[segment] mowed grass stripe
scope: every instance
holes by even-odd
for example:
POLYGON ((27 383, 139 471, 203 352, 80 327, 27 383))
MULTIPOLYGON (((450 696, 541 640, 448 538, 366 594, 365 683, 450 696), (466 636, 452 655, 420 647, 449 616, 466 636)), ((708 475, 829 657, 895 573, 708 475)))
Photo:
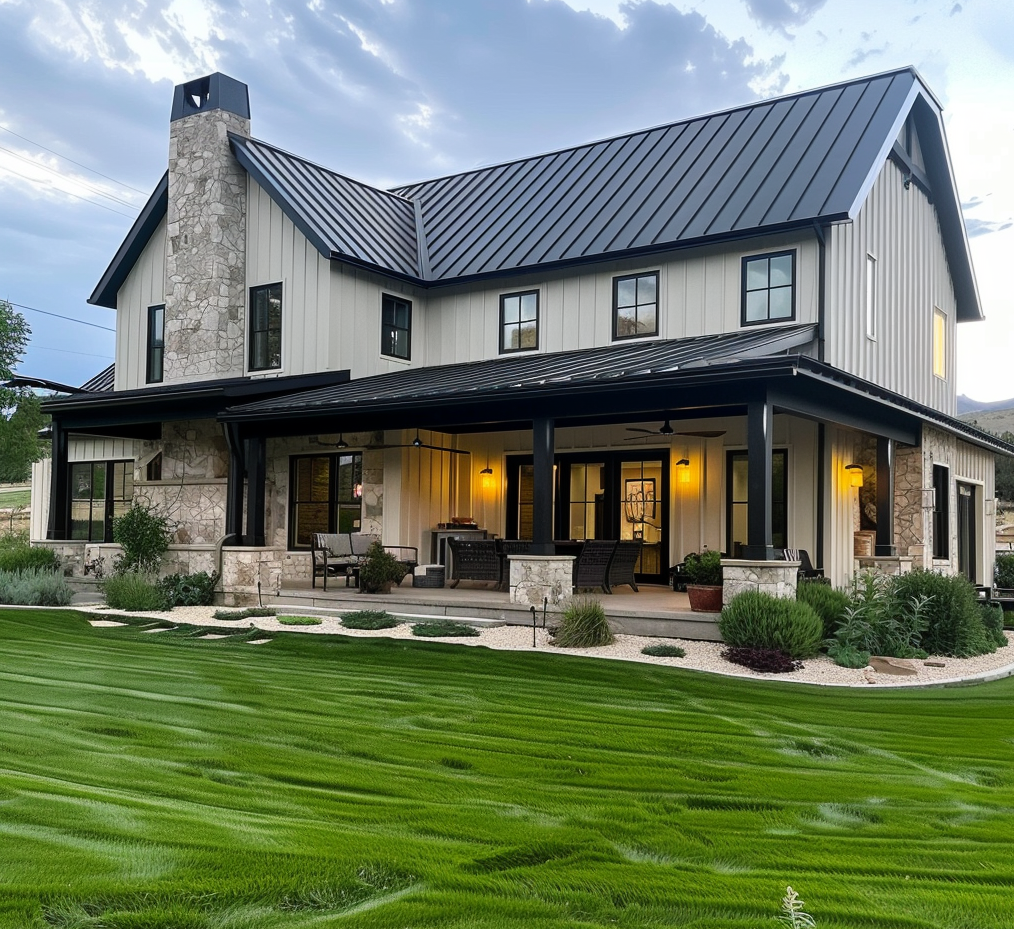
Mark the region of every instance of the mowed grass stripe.
POLYGON ((77 613, 0 612, 0 748, 1 926, 233 927, 238 926, 533 926, 620 925, 769 926, 787 882, 799 890, 820 926, 1007 927, 1014 858, 1008 841, 1014 804, 1009 681, 972 688, 909 692, 832 691, 711 677, 667 668, 422 642, 283 634, 252 650, 241 637, 201 642, 196 630, 143 633, 140 626, 92 628, 77 613))

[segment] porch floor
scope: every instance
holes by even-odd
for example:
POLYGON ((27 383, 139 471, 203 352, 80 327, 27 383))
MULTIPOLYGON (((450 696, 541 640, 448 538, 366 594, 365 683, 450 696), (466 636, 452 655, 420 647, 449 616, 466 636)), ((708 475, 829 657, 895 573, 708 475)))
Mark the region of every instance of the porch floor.
MULTIPOLYGON (((510 603, 508 593, 494 590, 490 585, 463 582, 456 588, 412 588, 408 581, 384 595, 361 594, 356 587, 344 587, 342 580, 330 580, 327 592, 319 585, 313 589, 309 579, 303 581, 287 581, 275 597, 264 596, 265 605, 284 607, 286 614, 300 610, 345 611, 364 609, 385 609, 395 615, 413 617, 477 619, 525 626, 531 622, 530 608, 510 603)), ((637 635, 720 641, 717 624, 718 614, 691 612, 687 593, 673 592, 668 586, 640 584, 638 593, 627 587, 616 588, 611 595, 596 593, 590 594, 602 603, 609 623, 615 632, 637 635)), ((539 608, 537 618, 540 625, 542 618, 539 608)))

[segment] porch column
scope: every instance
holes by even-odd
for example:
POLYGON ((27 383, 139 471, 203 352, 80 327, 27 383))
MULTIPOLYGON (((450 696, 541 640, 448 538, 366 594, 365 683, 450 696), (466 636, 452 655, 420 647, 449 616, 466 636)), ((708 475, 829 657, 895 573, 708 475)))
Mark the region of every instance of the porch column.
POLYGON ((249 438, 246 442, 247 494, 246 534, 243 538, 243 545, 256 546, 265 546, 265 479, 266 475, 265 450, 265 439, 259 436, 249 438))
POLYGON ((223 427, 229 452, 229 465, 226 494, 225 532, 226 536, 235 536, 234 543, 240 541, 242 535, 244 478, 243 444, 239 434, 239 426, 233 423, 225 423, 223 427))
POLYGON ((772 544, 772 429, 773 407, 765 392, 762 397, 749 403, 747 416, 748 468, 747 543, 742 552, 742 558, 749 560, 774 560, 775 554, 772 544))
POLYGON ((895 556, 894 533, 894 440, 884 437, 877 437, 876 485, 877 503, 877 520, 875 544, 875 556, 895 556))
POLYGON ((70 501, 69 490, 68 435, 57 419, 52 419, 52 440, 51 482, 47 534, 47 540, 64 540, 69 538, 68 514, 70 501))
POLYGON ((531 553, 535 555, 555 555, 555 547, 553 543, 553 467, 555 454, 554 433, 554 420, 549 418, 540 418, 533 421, 533 541, 531 553))

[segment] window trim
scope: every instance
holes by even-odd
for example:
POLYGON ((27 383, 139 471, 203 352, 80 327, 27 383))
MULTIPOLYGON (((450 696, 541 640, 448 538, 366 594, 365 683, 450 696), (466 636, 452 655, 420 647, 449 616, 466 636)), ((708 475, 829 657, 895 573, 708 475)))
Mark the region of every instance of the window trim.
POLYGON ((247 363, 249 372, 270 371, 280 370, 282 366, 282 337, 284 306, 284 290, 282 280, 269 283, 255 285, 248 288, 248 310, 247 314, 248 328, 247 338, 248 342, 247 363), (266 328, 262 330, 254 330, 254 310, 255 294, 275 287, 279 289, 280 316, 277 330, 266 328), (260 365, 256 364, 255 354, 256 346, 255 334, 262 332, 267 334, 276 331, 278 335, 278 363, 260 365))
MULTIPOLYGON (((357 449, 345 449, 338 451, 319 454, 310 452, 289 455, 289 482, 286 513, 287 531, 287 543, 289 551, 310 551, 311 545, 297 545, 295 512, 297 484, 295 477, 299 460, 325 458, 330 460, 328 483, 328 527, 326 531, 330 533, 338 532, 337 514, 339 507, 352 505, 352 503, 338 500, 338 468, 341 458, 359 458, 359 471, 362 478, 364 451, 357 449)), ((359 518, 360 528, 352 531, 361 533, 363 517, 363 495, 359 496, 360 511, 359 518)))
POLYGON ((499 354, 505 354, 538 351, 539 347, 540 299, 540 292, 537 288, 523 291, 515 291, 501 294, 499 300, 499 354), (505 342, 505 300, 514 297, 521 298, 532 294, 536 299, 535 315, 535 345, 531 347, 520 346, 521 319, 517 324, 511 323, 511 326, 517 325, 519 334, 519 348, 509 348, 505 342))
POLYGON ((867 252, 865 267, 865 315, 866 337, 872 341, 877 341, 878 282, 878 259, 873 255, 867 252))
POLYGON ((165 333, 165 304, 149 306, 147 310, 146 374, 146 383, 161 383, 164 379, 165 333), (154 323, 156 314, 161 311, 161 331, 158 341, 154 337, 154 323), (158 370, 156 377, 153 372, 155 367, 154 361, 157 353, 158 360, 158 370))
MULTIPOLYGON (((661 285, 659 269, 615 276, 612 279, 612 341, 624 341, 634 339, 641 339, 659 337, 659 328, 661 285), (655 303, 655 327, 653 332, 638 332, 627 335, 619 335, 617 330, 618 316, 618 289, 621 281, 634 280, 647 277, 654 277, 656 298, 655 303)), ((636 310, 639 305, 635 302, 634 307, 636 320, 636 310)))
POLYGON ((947 374, 947 314, 940 308, 934 305, 933 314, 932 351, 932 372, 935 377, 946 380, 947 374))
POLYGON ((402 361, 411 361, 412 345, 413 302, 404 297, 389 293, 382 293, 381 300, 381 317, 380 352, 381 356, 402 361), (387 301, 405 304, 408 311, 408 326, 403 329, 390 324, 393 331, 404 331, 406 335, 407 349, 405 355, 397 354, 393 351, 388 351, 385 347, 385 337, 387 324, 384 319, 384 312, 387 301))
MULTIPOLYGON (((741 258, 741 326, 774 325, 795 322, 797 313, 796 297, 797 285, 797 248, 790 248, 777 251, 746 255, 741 258), (770 298, 768 302, 768 315, 765 319, 747 320, 747 267, 749 262, 764 259, 768 260, 784 256, 792 257, 792 281, 789 286, 791 311, 789 316, 772 319, 770 315, 770 298)), ((770 270, 768 276, 768 285, 765 289, 770 295, 770 270)))

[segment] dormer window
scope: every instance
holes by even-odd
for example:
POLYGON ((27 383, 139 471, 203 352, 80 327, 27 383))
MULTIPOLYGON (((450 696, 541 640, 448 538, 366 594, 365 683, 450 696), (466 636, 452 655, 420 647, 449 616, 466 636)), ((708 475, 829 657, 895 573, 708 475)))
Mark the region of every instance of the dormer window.
POLYGON ((281 368, 282 283, 275 283, 251 288, 250 293, 249 370, 255 371, 281 368))
POLYGON ((613 339, 617 340, 658 335, 658 272, 621 276, 613 279, 613 339))
POLYGON ((795 250, 790 250, 757 256, 743 257, 742 262, 742 325, 749 325, 772 322, 789 321, 795 318, 795 250))

